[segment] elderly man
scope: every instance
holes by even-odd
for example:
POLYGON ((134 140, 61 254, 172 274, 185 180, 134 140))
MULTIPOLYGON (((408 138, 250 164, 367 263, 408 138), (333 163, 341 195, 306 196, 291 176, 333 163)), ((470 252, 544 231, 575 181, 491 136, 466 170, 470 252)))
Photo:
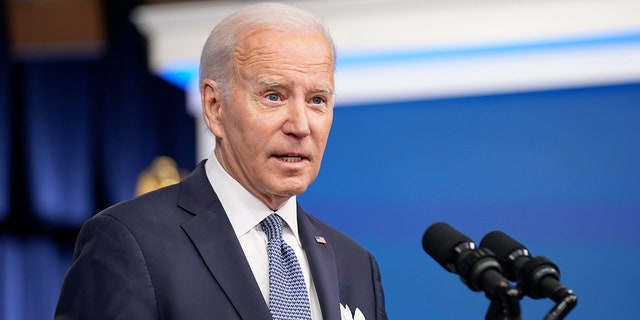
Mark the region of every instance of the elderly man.
POLYGON ((291 6, 279 4, 255 4, 231 15, 214 28, 204 47, 201 59, 201 96, 205 123, 216 138, 216 144, 211 156, 180 183, 106 209, 85 223, 77 240, 73 264, 66 275, 56 312, 57 319, 387 319, 378 266, 371 254, 340 232, 305 212, 297 203, 296 195, 303 193, 318 174, 333 118, 335 50, 325 26, 310 13, 291 6))

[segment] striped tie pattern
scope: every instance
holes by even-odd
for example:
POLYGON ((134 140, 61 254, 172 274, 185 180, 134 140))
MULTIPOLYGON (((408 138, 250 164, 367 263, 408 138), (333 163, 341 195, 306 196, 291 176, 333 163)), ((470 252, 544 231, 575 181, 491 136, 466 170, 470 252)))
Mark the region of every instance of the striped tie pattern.
POLYGON ((309 299, 302 271, 295 254, 293 250, 282 238, 282 222, 280 217, 276 214, 272 214, 261 222, 261 226, 268 239, 267 250, 268 248, 269 270, 269 307, 273 320, 290 320, 311 319, 311 313, 309 299))

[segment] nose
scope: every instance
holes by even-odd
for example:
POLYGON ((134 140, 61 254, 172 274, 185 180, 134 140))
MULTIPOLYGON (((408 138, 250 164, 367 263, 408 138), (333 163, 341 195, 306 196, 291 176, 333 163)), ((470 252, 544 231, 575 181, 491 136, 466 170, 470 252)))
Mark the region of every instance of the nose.
POLYGON ((310 126, 307 106, 304 101, 292 101, 287 107, 286 121, 283 126, 283 130, 285 134, 292 135, 298 137, 304 137, 310 135, 310 126))

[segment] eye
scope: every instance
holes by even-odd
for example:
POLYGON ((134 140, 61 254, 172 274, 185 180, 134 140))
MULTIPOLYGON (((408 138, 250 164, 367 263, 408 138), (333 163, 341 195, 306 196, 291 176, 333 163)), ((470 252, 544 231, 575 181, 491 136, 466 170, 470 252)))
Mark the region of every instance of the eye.
POLYGON ((276 93, 270 93, 266 95, 267 100, 275 102, 278 101, 280 101, 280 96, 276 93))
POLYGON ((314 97, 311 99, 311 103, 316 104, 321 104, 325 103, 325 99, 322 97, 314 97))

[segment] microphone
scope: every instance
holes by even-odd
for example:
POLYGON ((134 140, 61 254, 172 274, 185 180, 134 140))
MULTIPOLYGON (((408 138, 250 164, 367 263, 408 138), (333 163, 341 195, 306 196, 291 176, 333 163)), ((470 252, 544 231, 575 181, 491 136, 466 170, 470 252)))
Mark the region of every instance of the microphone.
POLYGON ((495 299, 503 297, 505 293, 514 296, 520 296, 520 291, 512 287, 502 274, 502 269, 500 263, 491 251, 482 248, 478 249, 473 241, 444 222, 439 222, 430 226, 423 235, 422 246, 427 253, 446 270, 459 275, 461 280, 473 291, 484 291, 489 296, 495 299))
POLYGON ((495 253, 504 268, 506 268, 504 275, 509 279, 517 282, 525 294, 535 299, 538 299, 547 297, 556 302, 556 306, 551 310, 545 319, 562 319, 577 303, 577 296, 569 289, 560 284, 560 275, 558 267, 548 259, 544 257, 532 257, 528 249, 523 245, 501 231, 493 231, 488 234, 480 241, 480 248, 486 248, 495 253))

